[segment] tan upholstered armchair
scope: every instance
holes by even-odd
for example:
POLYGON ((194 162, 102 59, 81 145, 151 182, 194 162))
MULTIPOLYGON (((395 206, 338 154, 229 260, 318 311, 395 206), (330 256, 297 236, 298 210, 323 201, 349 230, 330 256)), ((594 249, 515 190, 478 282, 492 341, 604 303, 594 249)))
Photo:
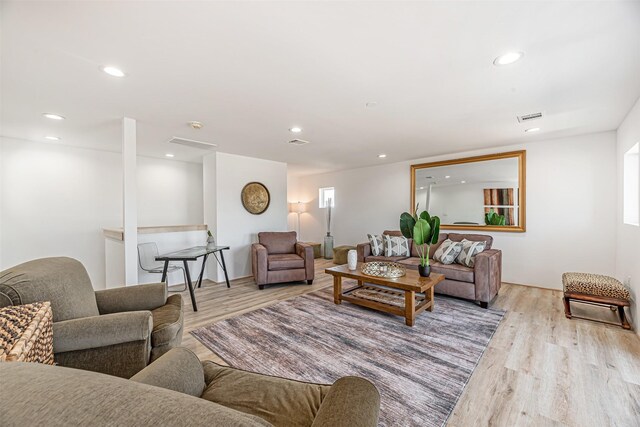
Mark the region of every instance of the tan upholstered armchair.
POLYGON ((262 232, 258 234, 259 243, 252 244, 252 264, 254 279, 261 290, 268 284, 301 281, 306 280, 308 284, 312 284, 314 277, 314 256, 312 246, 297 241, 296 232, 262 232))
POLYGON ((183 330, 183 317, 182 300, 180 295, 167 296, 166 284, 160 283, 94 291, 85 267, 78 261, 68 257, 38 259, 21 264, 0 273, 0 307, 25 304, 40 301, 50 301, 53 313, 54 358, 56 363, 63 366, 99 372, 126 378, 131 377, 170 349, 180 344, 183 330))

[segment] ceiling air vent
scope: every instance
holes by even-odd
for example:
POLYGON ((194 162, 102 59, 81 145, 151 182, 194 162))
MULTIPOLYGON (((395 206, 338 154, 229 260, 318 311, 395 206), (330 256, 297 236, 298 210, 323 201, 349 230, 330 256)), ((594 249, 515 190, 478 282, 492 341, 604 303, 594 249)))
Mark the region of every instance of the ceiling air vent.
POLYGON ((174 144, 186 146, 193 148, 208 150, 214 150, 217 146, 217 144, 207 142, 192 140, 184 138, 177 137, 172 137, 168 142, 174 144))
POLYGON ((534 113, 518 116, 517 115, 517 119, 519 123, 527 122, 533 120, 542 118, 542 112, 536 112, 538 113, 534 113))
POLYGON ((288 141, 289 144, 294 145, 305 145, 310 143, 309 141, 298 139, 295 139, 288 141))

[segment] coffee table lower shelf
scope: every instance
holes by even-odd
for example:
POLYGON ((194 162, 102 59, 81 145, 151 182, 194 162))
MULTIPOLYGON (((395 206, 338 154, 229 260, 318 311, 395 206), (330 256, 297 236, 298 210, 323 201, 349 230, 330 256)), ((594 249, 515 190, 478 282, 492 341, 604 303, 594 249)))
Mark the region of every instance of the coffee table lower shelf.
POLYGON ((404 317, 408 326, 413 326, 414 322, 415 316, 425 310, 432 311, 433 307, 433 298, 429 291, 423 295, 408 291, 397 291, 369 285, 360 285, 342 293, 340 297, 340 301, 345 301, 376 310, 404 317), (363 291, 372 295, 367 297, 358 294, 365 293, 363 291), (413 307, 413 313, 411 313, 411 307, 413 307), (406 308, 409 307, 409 312, 406 308))

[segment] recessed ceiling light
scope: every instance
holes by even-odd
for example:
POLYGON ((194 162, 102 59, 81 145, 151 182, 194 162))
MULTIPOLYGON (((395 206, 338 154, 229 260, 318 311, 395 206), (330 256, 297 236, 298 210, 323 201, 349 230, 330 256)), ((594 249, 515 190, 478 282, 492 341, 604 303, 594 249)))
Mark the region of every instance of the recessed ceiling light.
POLYGON ((385 154, 380 154, 379 153, 378 158, 385 158, 388 156, 385 154))
POLYGON ((203 123, 198 121, 189 121, 188 123, 191 128, 198 130, 196 129, 200 129, 203 127, 203 123))
POLYGON ((464 180, 462 180, 461 183, 464 184, 467 182, 464 180))
POLYGON ((446 174, 445 179, 449 179, 450 177, 451 176, 447 175, 446 174))
POLYGON ((302 132, 302 128, 298 127, 293 127, 289 129, 290 131, 290 132, 294 133, 298 133, 302 132))
POLYGON ((66 118, 62 116, 57 114, 51 113, 43 113, 42 115, 47 118, 55 120, 63 120, 66 118))
POLYGON ((103 71, 108 74, 115 77, 124 77, 125 73, 121 70, 118 68, 111 66, 107 66, 103 68, 103 71))
POLYGON ((541 129, 538 127, 534 127, 536 128, 530 128, 525 130, 526 133, 535 132, 539 131, 541 129))
POLYGON ((60 138, 56 136, 45 136, 44 138, 48 140, 56 141, 60 140, 60 138))
POLYGON ((499 56, 493 61, 493 64, 497 66, 506 65, 512 64, 519 60, 524 56, 524 52, 520 51, 516 51, 512 52, 509 52, 499 56))
POLYGON ((170 153, 166 153, 165 156, 169 158, 173 158, 174 156, 174 154, 170 153))
POLYGON ((419 187, 420 190, 424 190, 426 188, 424 187, 419 187))

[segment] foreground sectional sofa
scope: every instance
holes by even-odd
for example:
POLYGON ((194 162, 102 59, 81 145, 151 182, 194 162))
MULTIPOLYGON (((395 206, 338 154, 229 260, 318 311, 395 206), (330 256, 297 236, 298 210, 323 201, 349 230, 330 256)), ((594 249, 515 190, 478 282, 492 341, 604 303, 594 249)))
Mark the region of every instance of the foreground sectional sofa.
MULTIPOLYGON (((483 308, 487 308, 489 303, 495 298, 501 286, 502 258, 502 251, 491 248, 494 239, 490 235, 451 233, 441 233, 437 244, 430 246, 430 259, 431 271, 445 275, 445 280, 436 285, 435 292, 442 294, 463 298, 479 302, 483 308), (441 243, 447 239, 457 242, 466 239, 472 241, 486 241, 486 249, 476 256, 475 266, 471 268, 456 263, 447 265, 433 260, 433 256, 441 243)), ((412 269, 417 269, 420 261, 415 244, 410 239, 411 257, 395 257, 375 256, 371 255, 371 246, 368 242, 359 244, 357 250, 359 262, 384 261, 393 261, 412 269)), ((387 231, 382 234, 393 236, 403 236, 400 231, 387 231)))
POLYGON ((0 363, 0 424, 6 427, 31 426, 166 426, 249 427, 253 426, 374 427, 378 424, 380 397, 375 385, 362 378, 344 376, 331 385, 321 385, 256 374, 218 365, 209 361, 200 362, 195 354, 184 348, 173 348, 129 380, 93 372, 34 363, 12 362, 0 363))

